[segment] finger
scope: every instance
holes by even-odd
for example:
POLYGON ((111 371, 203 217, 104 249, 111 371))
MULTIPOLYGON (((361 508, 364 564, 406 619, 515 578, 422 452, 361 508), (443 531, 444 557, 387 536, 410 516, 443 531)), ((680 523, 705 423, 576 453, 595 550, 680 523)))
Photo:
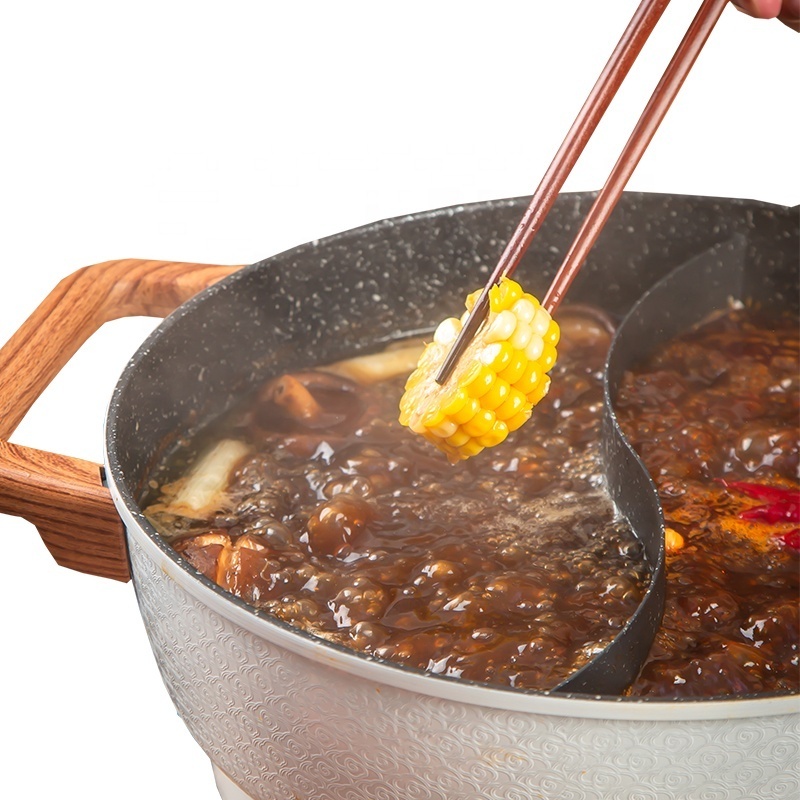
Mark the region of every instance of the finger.
POLYGON ((778 16, 781 11, 782 0, 733 0, 734 5, 740 10, 753 17, 766 19, 770 19, 778 16))

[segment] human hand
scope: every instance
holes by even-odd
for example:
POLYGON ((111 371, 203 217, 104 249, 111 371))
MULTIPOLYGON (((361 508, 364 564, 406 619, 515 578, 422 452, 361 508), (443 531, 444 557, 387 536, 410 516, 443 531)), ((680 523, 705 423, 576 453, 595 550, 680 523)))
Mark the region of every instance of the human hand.
POLYGON ((788 26, 795 30, 800 32, 800 0, 733 0, 734 5, 747 14, 756 18, 769 19, 777 17, 788 26))

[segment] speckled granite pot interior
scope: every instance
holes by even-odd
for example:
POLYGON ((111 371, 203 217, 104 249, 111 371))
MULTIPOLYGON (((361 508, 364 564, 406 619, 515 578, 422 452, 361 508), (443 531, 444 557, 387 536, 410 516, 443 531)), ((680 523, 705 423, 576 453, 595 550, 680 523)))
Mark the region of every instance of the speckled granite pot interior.
MULTIPOLYGON (((167 449, 231 405, 254 385, 285 368, 299 369, 378 349, 390 341, 429 329, 444 317, 458 313, 465 294, 483 282, 527 204, 520 197, 432 211, 377 223, 302 246, 244 269, 180 307, 147 340, 125 371, 114 394, 107 419, 107 470, 112 494, 128 531, 136 591, 161 674, 182 718, 220 771, 253 799, 370 797, 467 798, 552 796, 603 797, 581 788, 582 777, 607 758, 595 745, 607 735, 613 753, 639 752, 638 757, 623 755, 606 797, 637 797, 643 774, 673 797, 675 736, 699 752, 713 753, 714 768, 697 767, 683 782, 697 796, 736 769, 735 789, 718 797, 755 797, 748 785, 798 788, 782 779, 793 758, 789 744, 798 723, 783 719, 797 705, 785 698, 689 703, 547 695, 492 689, 378 664, 286 628, 247 607, 192 571, 151 528, 139 509, 149 471, 167 449), (770 768, 756 780, 730 759, 748 756, 747 731, 753 731, 756 717, 770 768), (487 766, 486 742, 495 740, 518 754, 487 766), (562 741, 563 758, 546 743, 568 729, 583 743, 575 752, 562 741), (543 763, 558 779, 540 781, 543 763), (454 772, 455 795, 441 782, 454 772), (451 739, 456 750, 435 754, 451 739), (735 740, 717 745, 722 734, 735 740)), ((621 320, 645 292, 681 264, 734 252, 757 289, 798 258, 798 211, 751 201, 632 193, 624 195, 568 296, 568 301, 595 304, 621 320)), ((542 295, 594 197, 587 194, 562 194, 518 271, 519 280, 533 293, 542 295)), ((798 297, 788 292, 783 299, 796 307, 798 297)))
MULTIPOLYGON (((448 208, 383 221, 292 249, 246 268, 180 307, 147 341, 124 374, 111 403, 108 444, 112 466, 133 508, 139 502, 147 472, 168 445, 207 419, 222 412, 251 387, 287 365, 297 369, 381 348, 386 342, 429 329, 444 317, 461 311, 464 295, 484 281, 525 208, 526 199, 518 198, 448 208)), ((569 302, 591 302, 621 319, 645 290, 681 264, 739 235, 745 243, 742 257, 767 275, 776 261, 796 258, 798 211, 745 200, 625 193, 567 297, 569 302)), ((592 194, 562 194, 516 273, 529 291, 542 296, 592 200, 592 194)))

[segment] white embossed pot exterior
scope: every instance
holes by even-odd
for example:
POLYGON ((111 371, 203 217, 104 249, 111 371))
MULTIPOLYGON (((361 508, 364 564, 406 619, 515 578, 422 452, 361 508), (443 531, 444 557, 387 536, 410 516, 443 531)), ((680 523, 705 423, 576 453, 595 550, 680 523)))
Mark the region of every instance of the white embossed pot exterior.
MULTIPOLYGON (((476 262, 489 263, 519 215, 523 201, 503 201, 434 212, 387 222, 299 248, 240 272, 180 308, 144 345, 123 376, 113 398, 107 424, 107 475, 112 496, 126 528, 134 582, 145 625, 166 687, 189 730, 214 763, 223 796, 259 800, 526 800, 537 798, 780 800, 800 794, 800 703, 795 696, 676 702, 550 695, 481 686, 377 662, 293 630, 239 602, 190 569, 149 526, 138 505, 142 483, 166 436, 189 431, 196 420, 230 405, 240 390, 289 363, 294 367, 328 361, 430 325, 444 315, 448 300, 474 288, 476 262)), ((737 201, 628 195, 571 296, 603 305, 613 314, 624 314, 643 290, 677 264, 733 236, 745 235, 758 251, 773 241, 777 210, 737 201)), ((536 292, 552 273, 553 256, 592 198, 567 195, 555 208, 556 227, 535 245, 520 273, 536 292)), ((791 236, 769 258, 797 252, 791 236)))
POLYGON ((798 787, 798 702, 793 698, 680 703, 642 703, 529 695, 431 679, 326 648, 246 612, 176 567, 128 515, 132 562, 141 610, 163 679, 181 717, 218 770, 253 800, 530 800, 534 798, 662 800, 666 798, 744 800, 796 798, 798 787))

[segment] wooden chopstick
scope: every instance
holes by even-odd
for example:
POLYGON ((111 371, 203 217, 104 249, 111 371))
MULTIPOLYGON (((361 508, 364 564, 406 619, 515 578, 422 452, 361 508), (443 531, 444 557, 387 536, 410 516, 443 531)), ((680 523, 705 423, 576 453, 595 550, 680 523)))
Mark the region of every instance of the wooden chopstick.
POLYGON ((436 381, 441 384, 445 382, 488 313, 490 289, 505 276, 512 274, 549 212, 565 181, 667 6, 670 0, 642 0, 630 21, 534 193, 522 218, 505 248, 436 376, 436 381))
MULTIPOLYGON (((512 274, 545 219, 566 179, 670 0, 642 0, 615 49, 531 199, 527 209, 437 374, 435 379, 440 385, 445 382, 487 315, 490 289, 503 277, 512 274)), ((728 0, 705 0, 656 89, 607 181, 555 277, 543 303, 549 312, 555 309, 580 268, 584 259, 618 200, 623 188, 645 150, 726 4, 728 0)))
POLYGON ((686 78, 726 5, 728 0, 705 0, 702 4, 643 112, 606 182, 597 197, 556 274, 542 303, 551 314, 556 309, 575 277, 617 203, 627 182, 649 144, 686 78))

